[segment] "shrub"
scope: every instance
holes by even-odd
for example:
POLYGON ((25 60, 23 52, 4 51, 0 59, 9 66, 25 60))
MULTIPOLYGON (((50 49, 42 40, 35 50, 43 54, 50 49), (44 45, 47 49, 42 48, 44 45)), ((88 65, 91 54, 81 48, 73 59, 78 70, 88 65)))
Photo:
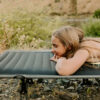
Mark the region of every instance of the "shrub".
POLYGON ((88 23, 82 24, 83 31, 84 30, 86 36, 88 36, 95 37, 93 36, 97 37, 100 37, 100 20, 98 19, 92 19, 87 22, 88 23))
POLYGON ((51 47, 50 42, 51 34, 54 29, 56 29, 61 26, 65 24, 64 21, 62 24, 62 21, 58 18, 60 17, 57 17, 53 18, 48 16, 44 16, 43 14, 30 13, 25 11, 16 11, 8 15, 0 16, 0 43, 5 44, 7 48, 36 48, 36 49, 41 48, 49 48, 51 47))
POLYGON ((94 12, 93 17, 96 18, 100 18, 100 9, 98 9, 94 12))

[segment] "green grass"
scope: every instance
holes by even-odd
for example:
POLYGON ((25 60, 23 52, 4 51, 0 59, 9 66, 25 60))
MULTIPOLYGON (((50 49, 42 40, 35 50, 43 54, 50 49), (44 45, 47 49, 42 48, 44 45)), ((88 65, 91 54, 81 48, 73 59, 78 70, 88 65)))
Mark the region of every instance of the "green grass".
POLYGON ((87 22, 88 23, 82 24, 82 27, 86 36, 93 37, 100 37, 100 19, 93 19, 92 17, 92 19, 87 22))
POLYGON ((50 40, 51 36, 53 30, 58 28, 66 24, 60 20, 59 17, 52 18, 52 17, 44 15, 41 13, 37 14, 35 13, 31 13, 24 11, 16 11, 12 13, 11 13, 8 15, 4 15, 0 16, 0 22, 1 20, 0 27, 0 43, 6 46, 6 48, 32 48, 36 49, 43 48, 50 48, 51 46, 50 40))
POLYGON ((93 17, 96 18, 100 18, 100 9, 98 9, 94 12, 93 17))
MULTIPOLYGON (((61 19, 60 16, 56 16, 52 17, 47 15, 43 13, 36 13, 32 12, 30 13, 24 10, 15 10, 17 11, 8 14, 2 15, 0 15, 0 46, 3 47, 3 46, 7 49, 11 48, 26 49, 26 48, 33 49, 38 49, 42 48, 47 49, 51 48, 51 39, 52 31, 59 28, 59 27, 67 25, 67 23, 66 21, 61 19)), ((95 22, 92 18, 91 20, 84 24, 82 24, 82 27, 87 37, 88 36, 93 36, 97 37, 100 36, 100 21, 99 19, 95 19, 95 22)))

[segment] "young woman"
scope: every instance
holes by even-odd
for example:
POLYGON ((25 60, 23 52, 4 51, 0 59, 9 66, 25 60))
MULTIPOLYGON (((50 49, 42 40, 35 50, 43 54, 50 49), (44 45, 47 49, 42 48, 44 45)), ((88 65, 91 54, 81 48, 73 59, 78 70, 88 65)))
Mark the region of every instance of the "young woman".
POLYGON ((58 74, 63 75, 70 75, 74 73, 85 63, 88 65, 91 64, 91 67, 93 67, 97 68, 99 63, 100 61, 100 38, 86 38, 85 39, 84 34, 81 29, 74 27, 70 26, 66 26, 64 27, 63 27, 59 29, 54 32, 51 39, 52 45, 52 51, 54 54, 54 56, 50 59, 52 60, 56 62, 57 62, 56 65, 56 72, 57 70, 58 74), (97 65, 97 66, 93 66, 96 65, 97 65))

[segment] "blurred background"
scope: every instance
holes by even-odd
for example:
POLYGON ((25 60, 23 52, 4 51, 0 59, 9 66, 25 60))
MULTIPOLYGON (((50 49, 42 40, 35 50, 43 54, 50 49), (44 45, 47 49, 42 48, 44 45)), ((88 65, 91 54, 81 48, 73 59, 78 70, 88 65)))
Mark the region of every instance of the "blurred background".
MULTIPOLYGON (((75 26, 76 27, 80 27, 84 32, 85 36, 96 37, 100 37, 100 0, 0 0, 0 53, 4 52, 5 50, 12 49, 35 50, 33 49, 50 49, 51 47, 51 38, 52 32, 60 27, 67 25, 75 26)), ((38 80, 34 80, 34 85, 28 87, 28 95, 31 99, 29 100, 82 100, 100 100, 100 79, 97 81, 93 79, 93 83, 91 79, 84 85, 81 79, 79 80, 73 79, 69 81, 68 79, 62 79, 43 80, 39 79, 41 80, 36 79, 38 80), (91 83, 91 86, 87 85, 91 83)), ((0 79, 0 100, 21 100, 20 97, 19 93, 20 89, 20 84, 19 80, 9 79, 0 79)))
POLYGON ((86 36, 92 36, 99 37, 100 35, 100 0, 0 0, 0 52, 2 52, 7 49, 32 49, 30 50, 37 49, 49 49, 51 48, 51 44, 50 40, 52 32, 56 29, 62 26, 69 25, 76 26, 82 28, 86 36))

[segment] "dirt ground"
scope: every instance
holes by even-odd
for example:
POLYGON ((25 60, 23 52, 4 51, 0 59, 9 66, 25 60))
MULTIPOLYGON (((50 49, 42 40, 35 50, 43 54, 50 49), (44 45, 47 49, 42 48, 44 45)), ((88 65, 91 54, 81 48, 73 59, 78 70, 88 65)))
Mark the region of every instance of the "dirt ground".
POLYGON ((27 80, 28 84, 26 84, 26 88, 24 83, 17 79, 4 79, 4 78, 0 80, 0 100, 52 100, 50 99, 55 100, 100 100, 100 83, 97 82, 99 81, 92 79, 94 80, 90 80, 90 79, 86 82, 85 83, 81 80, 83 79, 74 80, 76 79, 67 80, 69 79, 39 79, 27 80), (22 83, 23 85, 20 84, 22 83), (23 87, 20 87, 21 86, 23 87))

